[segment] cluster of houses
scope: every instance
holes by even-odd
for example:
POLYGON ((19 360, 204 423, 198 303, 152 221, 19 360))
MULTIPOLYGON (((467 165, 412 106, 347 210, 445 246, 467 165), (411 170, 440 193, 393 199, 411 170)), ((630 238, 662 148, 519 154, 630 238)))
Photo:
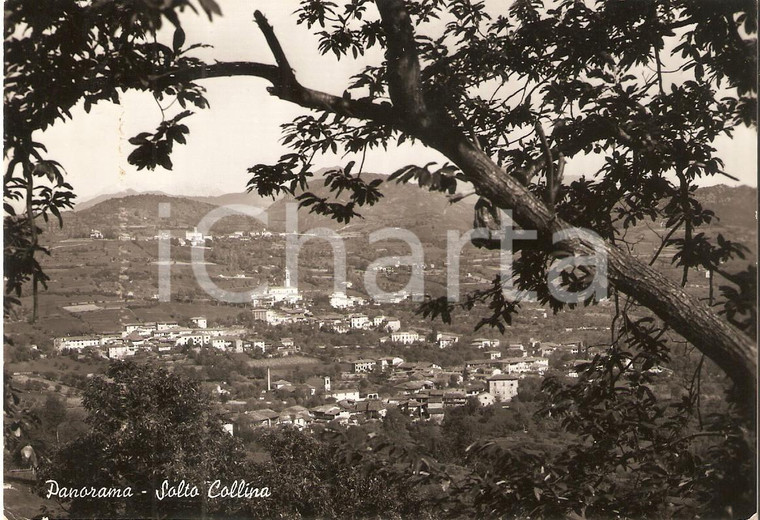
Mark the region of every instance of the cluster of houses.
MULTIPOLYGON (((518 394, 519 377, 505 374, 497 374, 488 377, 481 383, 476 382, 468 388, 454 389, 437 389, 434 380, 414 380, 397 387, 398 391, 395 395, 381 399, 377 394, 371 393, 361 395, 358 389, 333 390, 328 376, 324 378, 324 396, 336 401, 308 408, 298 405, 288 407, 278 411, 267 408, 243 411, 230 411, 227 431, 232 434, 242 426, 254 427, 291 426, 306 428, 313 424, 337 421, 342 424, 358 424, 369 421, 382 419, 390 409, 395 408, 408 415, 414 420, 429 420, 441 423, 447 408, 463 406, 473 397, 484 407, 500 402, 509 402, 518 394)), ((303 386, 314 396, 315 387, 310 385, 297 385, 282 380, 267 383, 270 391, 287 391, 303 386)), ((361 366, 361 362, 357 361, 355 366, 361 366)))
MULTIPOLYGON (((190 320, 192 327, 184 327, 173 321, 126 324, 122 331, 89 336, 60 337, 54 340, 54 347, 60 351, 79 351, 89 348, 100 349, 112 360, 134 355, 141 350, 164 352, 176 347, 209 347, 224 351, 240 353, 257 351, 268 356, 285 356, 300 353, 300 347, 292 338, 282 337, 277 345, 250 335, 251 331, 243 328, 209 328, 205 317, 195 317, 190 320)), ((559 351, 575 357, 583 353, 581 342, 564 343, 542 343, 532 340, 527 348, 521 344, 510 344, 501 349, 500 339, 474 338, 469 345, 484 352, 481 358, 468 360, 462 369, 470 371, 496 371, 506 374, 544 374, 548 368, 548 357, 559 351)), ((391 316, 379 315, 373 317, 360 313, 314 317, 309 311, 291 308, 255 308, 252 312, 253 318, 274 325, 307 323, 328 331, 343 333, 353 330, 375 330, 390 333, 379 341, 407 345, 426 341, 426 337, 416 331, 402 330, 400 320, 391 316)), ((369 373, 379 364, 384 371, 388 367, 399 368, 399 358, 382 358, 378 360, 364 359, 354 361, 353 373, 369 373)), ((438 333, 435 340, 440 349, 447 348, 460 342, 460 336, 449 333, 438 333)))
POLYGON ((358 296, 351 296, 344 292, 338 291, 331 294, 330 299, 330 306, 337 309, 346 309, 364 305, 368 302, 365 299, 358 296))
POLYGON ((362 313, 342 314, 324 314, 320 316, 315 316, 308 310, 301 308, 289 308, 285 307, 279 308, 256 307, 252 311, 253 320, 262 321, 271 326, 276 326, 296 324, 305 324, 316 325, 319 329, 340 334, 345 334, 353 330, 367 330, 374 329, 392 333, 390 341, 408 344, 425 339, 415 333, 398 333, 401 325, 400 319, 390 316, 378 315, 371 318, 367 315, 362 313))
MULTIPOLYGON (((143 238, 150 240, 164 240, 177 239, 181 246, 191 246, 202 247, 206 245, 207 241, 214 240, 214 236, 210 234, 205 235, 198 231, 195 226, 192 230, 185 230, 184 237, 178 236, 167 230, 162 230, 156 235, 143 238)), ((252 232, 236 231, 227 235, 223 235, 217 238, 222 239, 249 241, 253 237, 272 237, 272 232, 252 232)), ((104 239, 104 234, 99 230, 95 229, 91 229, 89 237, 94 240, 100 240, 104 239)), ((125 241, 137 240, 136 236, 125 232, 117 235, 118 240, 125 241)))
MULTIPOLYGON (((330 305, 336 309, 347 309, 362 306, 368 303, 366 299, 359 296, 352 296, 342 291, 336 291, 331 294, 330 299, 330 305)), ((397 304, 407 300, 411 295, 405 291, 399 291, 401 292, 389 294, 374 298, 374 301, 378 303, 384 303, 397 304)))
MULTIPOLYGON (((267 286, 264 290, 256 292, 251 295, 251 303, 256 307, 294 306, 302 303, 304 299, 296 286, 292 285, 290 272, 286 267, 283 286, 267 286)), ((329 300, 331 307, 335 309, 344 310, 367 305, 368 300, 359 296, 352 296, 343 291, 336 291, 331 294, 329 300)), ((394 300, 389 302, 384 300, 383 303, 398 303, 409 297, 402 292, 400 295, 396 295, 394 300)))
MULTIPOLYGON (((87 348, 103 349, 109 358, 116 359, 133 355, 142 349, 163 352, 175 347, 211 347, 221 350, 239 353, 258 350, 262 353, 283 356, 299 353, 300 347, 290 338, 280 338, 280 344, 274 345, 264 340, 250 337, 250 331, 243 328, 209 328, 205 317, 195 317, 190 320, 193 327, 181 327, 178 322, 170 321, 126 324, 122 331, 88 336, 70 336, 53 339, 55 348, 60 351, 80 351, 87 348)), ((352 330, 377 330, 390 333, 387 337, 382 338, 381 342, 389 341, 409 345, 426 339, 415 331, 400 331, 401 323, 398 318, 382 315, 371 318, 363 314, 313 316, 309 311, 295 308, 253 308, 252 313, 253 318, 274 326, 302 323, 313 325, 323 330, 338 333, 346 333, 352 330)))
POLYGON ((243 328, 209 328, 206 317, 194 317, 190 319, 193 327, 181 327, 178 322, 166 321, 143 323, 129 323, 124 326, 122 331, 88 336, 74 336, 54 338, 54 348, 59 351, 81 351, 88 348, 101 350, 109 359, 120 359, 134 355, 141 350, 161 352, 167 352, 176 347, 208 347, 224 351, 240 353, 248 351, 275 352, 280 356, 292 355, 300 352, 300 346, 296 345, 292 338, 282 337, 278 346, 258 338, 248 338, 249 331, 243 328))
POLYGON ((548 358, 540 357, 512 357, 502 358, 499 352, 495 352, 491 354, 498 354, 498 356, 487 359, 470 360, 466 361, 465 366, 466 370, 489 369, 499 369, 502 373, 509 374, 519 374, 534 373, 542 376, 549 368, 548 362, 548 358))

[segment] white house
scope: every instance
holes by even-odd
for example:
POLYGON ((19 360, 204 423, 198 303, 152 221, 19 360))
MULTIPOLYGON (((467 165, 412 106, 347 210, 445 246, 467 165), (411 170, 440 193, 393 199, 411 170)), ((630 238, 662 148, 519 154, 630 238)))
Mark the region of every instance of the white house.
POLYGON ((352 314, 349 316, 350 324, 352 329, 365 329, 369 328, 370 323, 367 315, 363 314, 352 314))
POLYGON ((342 309, 351 308, 355 306, 364 304, 364 300, 361 298, 349 296, 344 292, 333 292, 330 298, 330 304, 333 308, 337 308, 342 309))
POLYGON ((352 362, 353 368, 354 373, 364 373, 373 371, 377 363, 376 361, 369 359, 360 359, 352 362))
POLYGON ((259 291, 251 294, 251 305, 255 307, 261 307, 265 306, 270 307, 274 306, 274 299, 267 292, 263 292, 259 291))
POLYGON ((191 334, 183 334, 176 338, 175 343, 176 346, 184 346, 189 345, 198 346, 206 344, 210 342, 210 336, 202 334, 196 333, 191 334))
POLYGON ((472 341, 471 345, 476 348, 480 349, 487 348, 498 348, 500 345, 500 340, 496 339, 481 338, 477 338, 472 341))
POLYGON ((265 353, 267 349, 267 344, 265 340, 258 339, 255 339, 251 340, 251 346, 253 349, 257 349, 261 350, 262 353, 265 353))
POLYGON ((561 344, 561 349, 566 352, 572 355, 576 355, 580 353, 581 347, 581 342, 569 342, 561 344))
POLYGON ((520 357, 518 358, 506 358, 500 361, 503 371, 508 374, 521 374, 531 372, 536 372, 542 375, 548 368, 548 358, 526 357, 520 357))
POLYGON ((201 245, 205 245, 205 241, 204 237, 202 233, 197 231, 198 230, 194 226, 193 231, 185 231, 185 239, 195 246, 201 245))
POLYGON ((409 298, 410 294, 406 291, 402 291, 404 290, 394 293, 388 293, 376 296, 372 299, 376 302, 379 303, 393 304, 400 303, 409 298))
POLYGON ((101 334, 99 338, 101 346, 106 346, 115 343, 121 343, 122 339, 122 335, 119 333, 105 333, 101 334))
POLYGON ((112 346, 108 348, 108 357, 111 359, 121 359, 128 356, 133 356, 137 351, 137 346, 124 344, 112 346))
POLYGON ((386 331, 391 332, 395 332, 399 331, 401 327, 401 323, 399 319, 391 317, 390 317, 386 319, 386 323, 385 327, 386 331))
POLYGON ((380 362, 381 369, 385 370, 390 367, 396 367, 404 363, 403 359, 399 357, 383 357, 377 360, 379 364, 380 362))
POLYGON ((203 329, 207 328, 207 320, 205 317, 199 316, 198 317, 194 317, 190 318, 190 321, 198 328, 203 329))
POLYGON ((264 321, 269 325, 276 326, 285 323, 291 323, 296 320, 291 316, 273 309, 268 309, 256 308, 252 310, 254 319, 264 321))
POLYGON ((459 336, 454 334, 444 333, 438 333, 436 336, 436 341, 438 344, 439 348, 445 348, 449 347, 453 345, 459 341, 459 336))
POLYGON ((73 337, 55 338, 54 343, 54 347, 58 350, 63 350, 67 349, 80 350, 89 347, 96 347, 100 346, 100 338, 92 336, 71 336, 73 337))
POLYGON ((239 353, 243 351, 243 342, 240 338, 229 336, 220 336, 211 339, 211 347, 221 350, 227 350, 237 352, 239 353))
POLYGON ((360 399, 359 390, 357 389, 341 389, 339 390, 334 390, 328 393, 326 393, 326 397, 331 397, 337 400, 337 401, 348 400, 358 401, 360 399))
POLYGON ((132 333, 125 337, 124 340, 134 346, 137 347, 143 346, 147 341, 146 337, 143 336, 136 332, 132 332, 132 333))
POLYGON ((542 374, 548 370, 549 366, 547 358, 535 357, 527 358, 527 357, 523 359, 529 362, 529 366, 531 371, 536 372, 542 374))
POLYGON ((391 334, 391 341, 395 343, 410 344, 420 341, 421 339, 420 335, 414 331, 399 331, 391 334))
POLYGON ((146 324, 142 323, 129 323, 124 325, 124 331, 123 336, 127 336, 133 332, 140 332, 153 329, 155 331, 155 325, 150 326, 146 324))
POLYGON ((163 331, 179 327, 179 324, 176 322, 156 322, 156 330, 159 331, 163 331))
POLYGON ((279 380, 271 383, 271 387, 275 390, 293 386, 292 383, 286 380, 279 380))
POLYGON ((540 348, 540 355, 543 357, 548 357, 556 351, 560 346, 559 344, 555 343, 546 342, 542 342, 540 348))
POLYGON ((478 393, 477 398, 480 406, 487 406, 495 404, 496 398, 491 394, 487 392, 483 392, 479 394, 478 393))

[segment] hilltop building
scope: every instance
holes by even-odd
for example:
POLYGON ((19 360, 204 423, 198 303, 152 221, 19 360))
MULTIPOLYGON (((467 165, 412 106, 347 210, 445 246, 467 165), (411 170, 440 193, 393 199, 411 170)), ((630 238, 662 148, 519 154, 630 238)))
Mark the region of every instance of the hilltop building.
POLYGON ((194 227, 192 231, 185 231, 185 240, 189 242, 194 246, 204 246, 206 242, 206 239, 211 239, 211 236, 205 236, 194 227))
POLYGON ((281 303, 293 305, 302 301, 303 297, 295 286, 291 286, 290 272, 286 267, 284 285, 280 286, 268 286, 265 291, 251 295, 251 300, 254 306, 268 305, 271 306, 275 304, 281 303))

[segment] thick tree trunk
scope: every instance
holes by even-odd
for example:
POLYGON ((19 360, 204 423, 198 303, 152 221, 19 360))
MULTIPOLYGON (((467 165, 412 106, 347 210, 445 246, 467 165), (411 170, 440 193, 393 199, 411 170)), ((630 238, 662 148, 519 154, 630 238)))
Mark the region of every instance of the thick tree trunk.
MULTIPOLYGON (((677 283, 618 247, 604 243, 607 258, 609 283, 650 310, 724 370, 752 406, 757 396, 756 376, 757 370, 756 344, 713 312, 702 302, 686 293, 677 283)), ((478 193, 500 208, 511 209, 516 223, 524 229, 536 230, 540 241, 547 244, 552 234, 572 226, 554 216, 552 211, 514 178, 508 175, 461 134, 451 131, 444 133, 434 132, 425 139, 461 168, 478 193)), ((592 244, 577 240, 566 243, 577 253, 588 255, 595 254, 592 244)))
MULTIPOLYGON (((547 246, 555 233, 571 226, 557 218, 553 208, 537 198, 513 176, 504 171, 476 146, 449 120, 445 112, 426 106, 420 94, 422 90, 412 27, 403 0, 376 0, 387 39, 387 53, 389 90, 394 106, 405 108, 397 113, 405 128, 425 143, 441 152, 456 164, 475 187, 477 193, 498 207, 510 210, 516 223, 524 229, 536 230, 540 242, 547 246), (423 112, 429 117, 418 117, 423 112)), ((603 243, 607 257, 609 283, 648 308, 723 369, 735 383, 745 402, 753 408, 757 395, 756 377, 757 373, 756 345, 746 336, 715 315, 701 302, 690 296, 676 283, 612 244, 603 243)), ((578 239, 562 244, 577 253, 588 255, 594 254, 593 244, 578 239)))

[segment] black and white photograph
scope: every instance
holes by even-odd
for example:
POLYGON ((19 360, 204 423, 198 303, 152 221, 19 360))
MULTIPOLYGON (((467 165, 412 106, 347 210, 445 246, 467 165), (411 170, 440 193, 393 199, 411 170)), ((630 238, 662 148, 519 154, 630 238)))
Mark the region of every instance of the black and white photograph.
POLYGON ((756 0, 4 0, 3 520, 104 519, 292 519, 757 520, 758 6, 756 0))

